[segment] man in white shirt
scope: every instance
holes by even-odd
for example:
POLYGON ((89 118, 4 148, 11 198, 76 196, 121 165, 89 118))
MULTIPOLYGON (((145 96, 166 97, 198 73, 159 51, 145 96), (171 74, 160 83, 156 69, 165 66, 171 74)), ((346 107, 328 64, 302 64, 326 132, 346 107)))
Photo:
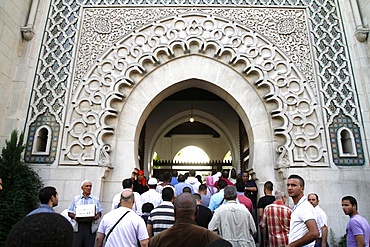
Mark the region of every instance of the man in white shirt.
POLYGON ((315 210, 311 204, 308 201, 306 196, 304 196, 304 182, 303 178, 297 175, 290 175, 288 179, 287 186, 288 193, 294 202, 293 211, 291 215, 290 228, 289 239, 289 243, 286 247, 302 247, 300 246, 314 247, 315 241, 319 236, 318 228, 316 222, 316 215, 315 210))
POLYGON ((189 177, 185 180, 185 184, 186 183, 192 186, 194 193, 198 193, 199 187, 201 183, 198 180, 195 176, 196 174, 195 170, 190 170, 189 173, 189 177))
MULTIPOLYGON (((134 204, 132 208, 133 211, 140 216, 142 215, 142 208, 141 197, 139 193, 137 192, 133 192, 134 194, 134 204)), ((123 190, 133 190, 133 182, 131 178, 130 178, 122 180, 122 184, 123 190)), ((120 205, 120 201, 122 190, 121 192, 116 194, 113 199, 112 202, 111 210, 113 210, 119 207, 120 205)))
POLYGON ((163 203, 162 202, 162 198, 161 194, 156 191, 157 183, 157 179, 155 178, 150 178, 148 181, 149 190, 141 195, 141 200, 142 204, 149 202, 153 204, 155 209, 159 204, 163 203))
POLYGON ((316 239, 315 246, 316 247, 324 247, 328 246, 327 240, 328 232, 327 216, 325 212, 320 208, 319 203, 318 195, 314 193, 310 193, 308 196, 308 201, 312 204, 316 211, 317 217, 317 226, 318 224, 319 235, 320 235, 318 239, 316 239))
POLYGON ((96 237, 95 243, 95 247, 102 247, 104 239, 106 239, 105 247, 128 246, 135 246, 148 247, 149 237, 146 229, 146 225, 143 219, 131 210, 134 203, 134 196, 133 192, 129 190, 124 190, 121 195, 120 207, 110 212, 104 216, 99 226, 96 237), (140 245, 137 244, 139 240, 140 245))

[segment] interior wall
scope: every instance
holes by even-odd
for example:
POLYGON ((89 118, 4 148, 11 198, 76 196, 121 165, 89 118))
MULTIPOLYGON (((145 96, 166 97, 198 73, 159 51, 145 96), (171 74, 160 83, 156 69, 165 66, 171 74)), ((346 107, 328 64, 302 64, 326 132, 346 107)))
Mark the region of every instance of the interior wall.
POLYGON ((195 135, 183 136, 178 135, 170 137, 165 137, 166 133, 181 123, 188 122, 190 115, 189 102, 177 101, 163 101, 155 108, 148 118, 146 128, 146 153, 145 157, 147 157, 146 163, 150 166, 153 153, 156 151, 161 159, 172 160, 178 151, 189 145, 194 145, 203 149, 208 155, 211 160, 222 160, 228 151, 232 151, 233 159, 236 164, 239 163, 238 154, 238 118, 234 110, 227 104, 221 101, 210 102, 206 101, 199 101, 194 103, 193 115, 196 121, 200 122, 209 126, 219 133, 221 137, 205 136, 206 135, 199 136, 195 135))

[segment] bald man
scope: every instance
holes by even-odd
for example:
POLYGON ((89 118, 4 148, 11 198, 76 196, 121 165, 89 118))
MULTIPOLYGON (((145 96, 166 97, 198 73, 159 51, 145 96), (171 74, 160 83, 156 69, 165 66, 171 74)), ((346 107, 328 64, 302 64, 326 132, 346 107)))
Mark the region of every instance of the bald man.
POLYGON ((134 193, 130 190, 124 190, 121 194, 120 207, 110 212, 104 216, 99 226, 96 237, 95 243, 95 247, 102 247, 104 238, 106 239, 105 247, 126 246, 138 246, 138 240, 141 247, 148 247, 149 238, 148 234, 144 220, 133 211, 132 208, 134 204, 134 193))
POLYGON ((205 246, 214 241, 220 239, 216 234, 202 227, 198 226, 195 222, 197 211, 197 205, 196 201, 194 197, 191 193, 185 192, 176 197, 174 202, 175 214, 175 224, 169 229, 165 230, 153 237, 149 241, 149 247, 172 246, 182 247, 195 246, 205 246))

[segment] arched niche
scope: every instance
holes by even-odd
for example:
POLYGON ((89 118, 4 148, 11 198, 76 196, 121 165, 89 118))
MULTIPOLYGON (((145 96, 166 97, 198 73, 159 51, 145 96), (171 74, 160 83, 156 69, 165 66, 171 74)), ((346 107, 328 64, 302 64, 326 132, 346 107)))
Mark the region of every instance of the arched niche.
POLYGON ((34 139, 32 150, 32 155, 49 155, 50 153, 50 148, 52 136, 52 132, 51 128, 47 125, 43 125, 39 127, 36 129, 34 139))
POLYGON ((357 150, 354 136, 352 132, 349 128, 343 127, 338 130, 337 135, 337 140, 338 144, 339 154, 342 157, 356 157, 357 155, 357 150))

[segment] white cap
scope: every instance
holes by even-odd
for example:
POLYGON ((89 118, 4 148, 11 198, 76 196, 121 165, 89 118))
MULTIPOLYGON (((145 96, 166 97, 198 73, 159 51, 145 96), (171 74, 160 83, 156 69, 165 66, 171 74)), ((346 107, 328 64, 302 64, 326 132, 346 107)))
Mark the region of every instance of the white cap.
POLYGON ((152 179, 151 177, 148 181, 148 185, 157 185, 157 179, 152 177, 152 179))

